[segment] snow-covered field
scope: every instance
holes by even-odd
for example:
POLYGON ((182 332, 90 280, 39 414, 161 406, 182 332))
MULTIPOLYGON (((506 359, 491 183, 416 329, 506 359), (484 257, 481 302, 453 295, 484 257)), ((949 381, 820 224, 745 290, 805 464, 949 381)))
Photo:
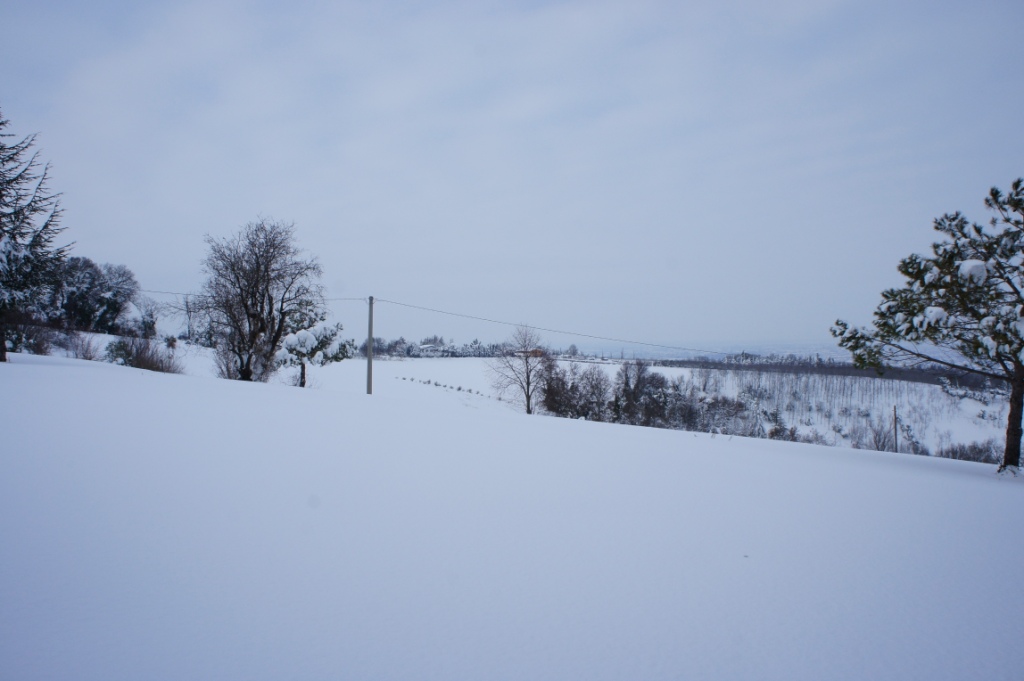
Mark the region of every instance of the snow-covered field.
POLYGON ((0 679, 929 679, 1020 679, 1024 659, 1017 642, 1024 597, 1017 581, 1024 558, 1024 479, 996 477, 993 465, 520 415, 491 396, 477 369, 442 370, 429 362, 376 362, 374 396, 366 396, 363 364, 346 362, 311 373, 317 390, 157 374, 79 360, 15 355, 0 371, 0 679))

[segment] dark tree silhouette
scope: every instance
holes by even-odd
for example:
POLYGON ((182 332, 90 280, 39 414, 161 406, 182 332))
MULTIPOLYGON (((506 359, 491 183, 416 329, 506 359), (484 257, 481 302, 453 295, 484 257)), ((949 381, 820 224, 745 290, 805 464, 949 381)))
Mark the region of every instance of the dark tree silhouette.
POLYGON ((320 284, 321 268, 314 258, 303 259, 295 242, 293 225, 263 219, 246 225, 233 237, 221 240, 208 237, 209 253, 203 264, 208 277, 201 295, 196 298, 205 318, 206 333, 216 348, 220 373, 224 377, 247 381, 266 381, 277 367, 276 355, 286 334, 311 327, 325 318, 325 305, 320 284))
POLYGON ((872 329, 858 329, 839 319, 831 330, 841 346, 851 351, 856 366, 880 368, 894 364, 924 364, 939 365, 989 378, 1008 386, 1010 395, 1005 448, 1000 470, 1019 470, 1024 406, 1024 179, 1017 179, 1007 195, 992 187, 984 205, 996 213, 987 227, 968 222, 959 212, 946 215, 934 221, 934 229, 946 238, 932 245, 932 257, 912 255, 901 261, 898 269, 908 280, 903 287, 886 290, 876 311, 872 329))
POLYGON ((32 151, 36 139, 34 134, 11 143, 12 134, 5 131, 9 123, 0 113, 0 362, 7 362, 7 325, 40 312, 56 279, 56 270, 65 257, 68 246, 54 247, 53 240, 63 229, 60 225, 61 211, 59 195, 48 190, 49 164, 40 167, 37 153, 32 151))
POLYGON ((513 393, 514 399, 522 403, 527 414, 532 414, 542 387, 543 367, 544 359, 548 353, 542 346, 540 336, 528 326, 518 326, 505 344, 502 352, 488 362, 493 376, 493 386, 499 394, 513 393))

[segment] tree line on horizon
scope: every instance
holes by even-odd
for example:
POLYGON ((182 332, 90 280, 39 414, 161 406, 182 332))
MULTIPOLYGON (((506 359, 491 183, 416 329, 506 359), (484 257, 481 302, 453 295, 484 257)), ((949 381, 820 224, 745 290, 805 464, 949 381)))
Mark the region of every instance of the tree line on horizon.
MULTIPOLYGON (((522 406, 526 413, 619 424, 857 448, 998 463, 998 448, 993 440, 966 444, 940 440, 934 452, 923 444, 923 433, 944 407, 933 403, 922 409, 922 402, 934 402, 937 386, 896 380, 880 381, 872 377, 806 372, 810 362, 794 362, 791 371, 779 371, 776 364, 759 365, 749 355, 742 364, 722 362, 696 367, 670 378, 646 360, 591 362, 550 352, 531 328, 518 328, 506 343, 504 353, 489 361, 493 376, 492 388, 502 397, 522 406), (891 416, 885 412, 899 402, 906 412, 891 416), (614 374, 608 374, 608 365, 616 366, 614 374)), ((978 397, 944 390, 947 406, 955 405, 964 397, 978 397)))

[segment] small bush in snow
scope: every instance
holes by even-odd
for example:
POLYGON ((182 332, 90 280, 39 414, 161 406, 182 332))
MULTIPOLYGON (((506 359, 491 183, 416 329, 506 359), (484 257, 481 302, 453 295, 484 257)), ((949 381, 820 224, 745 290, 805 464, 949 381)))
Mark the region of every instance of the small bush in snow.
POLYGON ((955 443, 939 449, 934 456, 938 457, 986 463, 999 463, 1003 452, 996 440, 990 439, 983 442, 973 442, 969 444, 955 443))
POLYGON ((135 337, 125 337, 111 342, 106 349, 106 357, 107 361, 124 366, 166 373, 183 373, 183 369, 175 357, 153 340, 135 337))
POLYGON ((33 323, 29 319, 29 323, 14 323, 6 327, 5 342, 7 351, 22 352, 38 355, 49 355, 57 339, 57 332, 51 328, 33 323))
POLYGON ((94 361, 100 359, 101 355, 100 347, 91 335, 80 332, 69 332, 61 342, 69 357, 79 359, 94 361))

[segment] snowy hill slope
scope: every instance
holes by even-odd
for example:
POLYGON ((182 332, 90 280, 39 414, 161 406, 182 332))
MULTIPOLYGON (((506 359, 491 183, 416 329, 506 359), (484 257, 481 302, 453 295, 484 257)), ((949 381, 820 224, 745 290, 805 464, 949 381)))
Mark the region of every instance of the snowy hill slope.
POLYGON ((0 425, 0 679, 967 679, 1018 679, 1024 658, 1015 644, 1024 598, 1016 582, 1023 555, 1024 480, 996 478, 990 465, 518 415, 483 398, 438 399, 433 388, 364 395, 154 374, 98 363, 17 355, 0 370, 0 425))

